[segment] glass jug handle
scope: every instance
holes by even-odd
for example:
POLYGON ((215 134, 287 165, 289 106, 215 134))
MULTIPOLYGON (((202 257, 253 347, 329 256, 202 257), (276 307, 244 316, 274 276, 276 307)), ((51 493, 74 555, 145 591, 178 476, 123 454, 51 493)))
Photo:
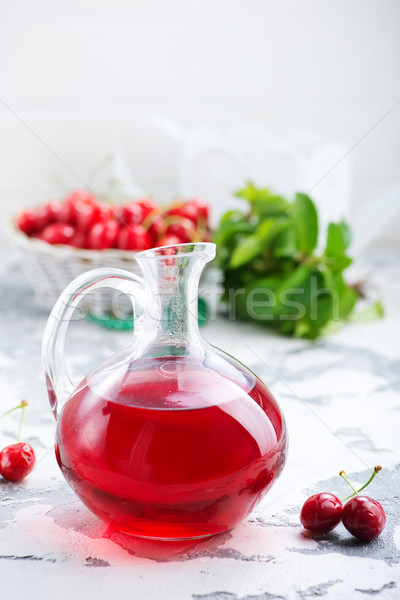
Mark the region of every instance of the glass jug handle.
POLYGON ((94 290, 105 287, 120 291, 128 295, 132 301, 135 319, 135 335, 142 325, 144 282, 141 278, 125 270, 105 268, 98 268, 84 273, 73 280, 65 289, 55 304, 47 322, 43 336, 42 353, 47 389, 53 414, 57 420, 61 408, 75 389, 66 368, 65 357, 65 341, 67 329, 73 313, 83 297, 94 290))

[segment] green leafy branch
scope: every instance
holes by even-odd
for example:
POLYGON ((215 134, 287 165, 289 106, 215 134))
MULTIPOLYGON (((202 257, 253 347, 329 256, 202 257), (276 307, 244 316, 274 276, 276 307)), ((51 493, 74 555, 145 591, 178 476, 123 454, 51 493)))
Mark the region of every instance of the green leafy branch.
MULTIPOLYGON (((224 275, 225 299, 229 302, 236 317, 244 319, 253 319, 267 325, 276 327, 281 333, 314 339, 336 328, 339 323, 350 316, 361 294, 358 287, 347 285, 342 272, 353 262, 347 253, 351 238, 350 227, 344 222, 329 224, 325 249, 322 254, 316 255, 318 240, 318 216, 316 208, 310 197, 303 193, 297 193, 292 203, 266 188, 258 189, 250 182, 235 194, 249 203, 249 211, 230 210, 222 218, 213 238, 218 248, 218 261, 224 275)), ((381 304, 377 303, 369 308, 368 318, 381 316, 383 312, 381 304)))

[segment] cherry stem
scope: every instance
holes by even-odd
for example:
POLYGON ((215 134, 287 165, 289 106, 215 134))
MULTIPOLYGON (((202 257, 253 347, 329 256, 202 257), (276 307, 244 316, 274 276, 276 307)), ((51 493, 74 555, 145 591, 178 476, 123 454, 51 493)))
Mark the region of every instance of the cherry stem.
POLYGON ((354 491, 354 493, 353 493, 341 500, 343 502, 357 495, 370 484, 376 475, 382 468, 382 467, 378 465, 376 466, 375 466, 372 474, 368 480, 362 487, 357 490, 355 490, 355 489, 352 485, 347 479, 343 470, 339 474, 349 485, 354 491))
POLYGON ((154 209, 147 215, 141 224, 143 228, 147 231, 148 231, 151 226, 154 222, 160 215, 159 209, 154 209))
POLYGON ((347 478, 344 471, 340 471, 339 475, 342 477, 351 488, 354 492, 354 494, 352 495, 357 495, 358 493, 357 491, 347 478))
POLYGON ((20 404, 8 410, 2 414, 0 415, 0 419, 14 411, 19 409, 23 409, 23 413, 27 404, 27 403, 24 399, 20 404))
POLYGON ((20 421, 17 437, 17 442, 19 443, 20 441, 24 416, 27 403, 26 401, 22 401, 21 404, 21 409, 22 407, 20 421))

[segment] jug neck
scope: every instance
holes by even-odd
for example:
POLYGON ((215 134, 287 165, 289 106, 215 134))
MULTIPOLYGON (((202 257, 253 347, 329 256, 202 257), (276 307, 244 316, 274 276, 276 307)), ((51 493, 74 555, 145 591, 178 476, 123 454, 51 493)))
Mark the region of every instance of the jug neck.
POLYGON ((200 277, 204 267, 215 255, 215 245, 208 243, 194 243, 157 248, 139 253, 136 257, 144 278, 145 286, 143 313, 139 327, 135 327, 134 342, 136 357, 184 356, 201 357, 204 352, 201 337, 198 328, 198 288, 200 277))

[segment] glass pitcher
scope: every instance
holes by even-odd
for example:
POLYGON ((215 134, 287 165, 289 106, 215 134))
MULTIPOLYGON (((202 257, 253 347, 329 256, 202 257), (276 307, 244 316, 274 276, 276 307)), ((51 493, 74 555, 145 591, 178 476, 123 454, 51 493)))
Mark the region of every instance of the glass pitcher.
POLYGON ((285 423, 277 403, 265 385, 247 368, 230 356, 208 344, 199 333, 197 318, 198 283, 203 267, 215 257, 215 245, 210 243, 195 243, 156 248, 139 253, 135 257, 142 271, 144 280, 127 271, 115 269, 96 269, 79 276, 66 289, 57 302, 48 320, 43 339, 43 352, 46 380, 51 406, 57 421, 55 448, 56 458, 66 480, 87 507, 110 526, 122 532, 152 539, 186 539, 210 536, 230 529, 247 515, 270 487, 283 469, 287 444, 285 423), (102 363, 75 387, 70 380, 65 365, 64 341, 68 324, 74 310, 84 295, 100 287, 108 287, 122 291, 132 298, 135 321, 132 345, 102 363))

